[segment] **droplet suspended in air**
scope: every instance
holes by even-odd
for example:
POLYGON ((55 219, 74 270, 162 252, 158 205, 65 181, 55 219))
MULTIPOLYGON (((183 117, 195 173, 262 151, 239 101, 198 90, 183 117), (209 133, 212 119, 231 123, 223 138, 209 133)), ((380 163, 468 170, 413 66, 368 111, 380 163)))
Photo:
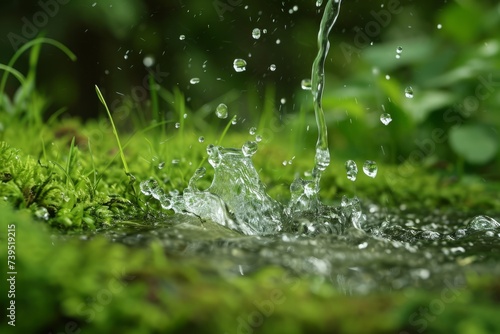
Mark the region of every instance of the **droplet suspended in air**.
POLYGON ((376 162, 369 160, 368 160, 364 163, 363 168, 363 170, 366 175, 372 178, 375 178, 377 174, 378 170, 378 168, 376 162))
POLYGON ((185 40, 186 36, 182 34, 179 36, 179 40, 185 40))
POLYGON ((150 56, 146 56, 145 58, 144 56, 143 62, 144 66, 149 67, 153 66, 155 62, 155 61, 154 57, 150 56))
POLYGON ((405 96, 408 98, 413 98, 414 96, 413 88, 411 86, 407 86, 409 87, 406 87, 405 92, 405 96))
POLYGON ((347 162, 346 160, 345 166, 347 174, 347 178, 352 181, 355 181, 357 177, 358 171, 358 169, 356 163, 352 160, 348 160, 347 162))
POLYGON ((252 32, 252 37, 255 39, 259 39, 261 36, 261 32, 259 28, 254 28, 252 32))
POLYGON ((381 113, 380 120, 384 125, 388 125, 392 120, 392 118, 390 114, 388 113, 383 113, 382 115, 381 113))
POLYGON ((194 84, 198 84, 200 81, 200 79, 196 77, 195 78, 191 78, 190 81, 190 83, 194 85, 194 84))
POLYGON ((301 82, 301 88, 304 90, 311 90, 312 86, 311 79, 303 79, 301 82))
POLYGON ((228 117, 228 106, 223 103, 221 103, 217 106, 216 111, 216 116, 221 119, 224 119, 228 117))
POLYGON ((242 147, 242 151, 244 155, 244 156, 249 157, 253 156, 256 152, 258 147, 258 144, 254 141, 247 141, 242 147))
POLYGON ((276 65, 275 64, 271 64, 269 68, 271 71, 275 71, 276 69, 276 65))
POLYGON ((236 72, 242 72, 246 70, 246 67, 247 63, 244 59, 238 58, 233 61, 233 67, 236 72))

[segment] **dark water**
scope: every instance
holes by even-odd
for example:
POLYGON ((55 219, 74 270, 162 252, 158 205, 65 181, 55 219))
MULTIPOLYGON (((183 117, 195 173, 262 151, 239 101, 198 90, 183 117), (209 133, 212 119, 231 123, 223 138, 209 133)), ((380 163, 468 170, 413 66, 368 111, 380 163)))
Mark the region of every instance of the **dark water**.
MULTIPOLYGON (((500 266, 497 255, 500 250, 500 228, 491 225, 495 223, 482 216, 473 217, 455 213, 446 214, 441 212, 406 212, 399 209, 389 210, 370 205, 362 208, 365 212, 362 230, 353 227, 339 226, 337 230, 323 229, 315 222, 302 218, 303 227, 301 231, 281 232, 266 236, 248 236, 190 214, 179 214, 165 217, 158 221, 133 225, 120 223, 114 228, 97 232, 113 241, 136 247, 142 247, 154 241, 162 245, 167 255, 180 259, 185 258, 202 259, 203 263, 222 276, 249 275, 266 266, 279 266, 300 277, 313 276, 332 284, 345 293, 362 294, 377 291, 389 291, 412 287, 439 288, 451 285, 457 288, 465 285, 465 274, 472 272, 477 273, 500 274, 500 266)), ((343 224, 335 221, 333 225, 343 224)))

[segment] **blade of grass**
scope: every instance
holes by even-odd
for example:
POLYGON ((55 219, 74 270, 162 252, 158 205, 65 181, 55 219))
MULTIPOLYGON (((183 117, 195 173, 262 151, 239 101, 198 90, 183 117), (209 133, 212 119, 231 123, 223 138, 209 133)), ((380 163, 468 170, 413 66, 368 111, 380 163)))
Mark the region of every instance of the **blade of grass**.
POLYGON ((26 79, 20 72, 13 68, 9 66, 2 64, 0 64, 0 70, 5 70, 3 71, 9 72, 15 77, 16 77, 21 84, 22 85, 24 86, 26 82, 26 79))
MULTIPOLYGON (((26 43, 18 49, 11 59, 7 65, 8 67, 13 68, 13 66, 19 57, 27 50, 35 45, 40 44, 46 44, 53 45, 67 55, 72 61, 76 61, 77 58, 75 54, 71 51, 66 46, 59 42, 55 40, 48 38, 43 37, 39 37, 26 43)), ((9 70, 3 74, 0 84, 0 96, 4 94, 6 83, 8 78, 9 70)))
POLYGON ((72 163, 74 161, 74 157, 75 151, 74 152, 75 144, 75 137, 73 137, 70 146, 70 148, 68 157, 65 171, 66 175, 66 187, 68 187, 69 189, 70 181, 72 182, 70 175, 71 175, 72 163))
POLYGON ((100 101, 104 106, 106 110, 112 126, 113 132, 115 136, 119 150, 121 158, 125 171, 125 172, 128 176, 130 174, 128 166, 126 161, 121 143, 114 123, 112 116, 104 98, 100 90, 96 84, 95 86, 96 92, 98 96, 100 101))
POLYGON ((163 118, 160 112, 159 108, 159 104, 157 88, 156 87, 157 85, 154 78, 154 75, 150 73, 149 76, 149 88, 151 96, 151 105, 153 116, 153 120, 155 120, 158 124, 162 122, 163 118))

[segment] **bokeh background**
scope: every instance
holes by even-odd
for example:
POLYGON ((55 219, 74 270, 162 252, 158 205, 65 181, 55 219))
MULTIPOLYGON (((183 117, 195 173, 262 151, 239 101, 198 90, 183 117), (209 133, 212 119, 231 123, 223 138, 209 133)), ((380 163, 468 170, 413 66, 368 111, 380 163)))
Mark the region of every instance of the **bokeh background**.
MULTIPOLYGON (((60 108, 67 108, 63 117, 95 118, 104 113, 95 94, 94 85, 98 84, 110 101, 132 101, 130 112, 140 112, 149 99, 144 80, 152 70, 162 87, 183 92, 190 109, 201 114, 208 104, 224 102, 250 125, 258 120, 259 109, 270 88, 274 93, 276 113, 280 115, 294 115, 307 108, 305 123, 315 127, 309 92, 301 89, 301 80, 309 77, 317 48, 316 38, 321 14, 313 1, 180 0, 176 1, 132 0, 44 0, 31 2, 6 0, 0 4, 0 63, 6 64, 20 45, 40 34, 61 41, 78 56, 77 63, 70 62, 58 49, 44 45, 40 56, 37 80, 38 89, 47 97, 46 117, 60 108), (247 60, 247 70, 238 74, 233 70, 233 61, 236 57, 247 60), (256 27, 262 31, 260 39, 253 39, 252 32, 256 27), (199 84, 190 84, 191 78, 199 78, 199 84), (273 63, 277 70, 269 70, 273 63)), ((457 175, 467 171, 486 179, 499 179, 500 68, 500 5, 494 0, 426 1, 392 0, 346 1, 330 39, 332 44, 327 64, 327 80, 324 104, 334 154, 347 158, 360 158, 397 163, 409 162, 457 175), (387 127, 380 122, 381 113, 390 113, 393 120, 387 127), (412 87, 414 98, 405 97, 405 87, 412 87), (400 59, 396 58, 398 46, 402 48, 400 59)), ((15 68, 25 73, 28 67, 28 54, 16 63, 15 68)), ((13 96, 19 84, 10 78, 6 94, 13 96)), ((313 143, 316 135, 313 130, 303 134, 305 143, 313 143)), ((163 101, 162 110, 169 116, 169 101, 163 101)))

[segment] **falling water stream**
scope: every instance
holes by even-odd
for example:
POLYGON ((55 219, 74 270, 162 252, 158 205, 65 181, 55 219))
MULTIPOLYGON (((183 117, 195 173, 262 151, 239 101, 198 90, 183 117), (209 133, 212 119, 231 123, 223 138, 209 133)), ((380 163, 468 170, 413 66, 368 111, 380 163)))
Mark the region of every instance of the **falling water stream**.
MULTIPOLYGON (((454 213, 437 212, 430 209, 426 212, 408 212, 401 209, 389 209, 362 203, 356 198, 343 197, 338 207, 324 205, 318 197, 321 174, 330 165, 327 131, 322 105, 322 98, 325 81, 324 67, 329 47, 328 36, 339 14, 341 0, 329 0, 324 8, 318 36, 319 51, 312 68, 311 89, 319 135, 316 147, 315 162, 310 179, 297 178, 290 186, 291 198, 290 203, 282 204, 268 195, 252 162, 252 157, 257 151, 257 142, 248 141, 240 148, 227 148, 211 145, 207 147, 208 161, 214 169, 214 177, 209 189, 200 189, 198 181, 205 176, 205 168, 198 169, 183 192, 167 195, 155 180, 146 180, 141 183, 141 192, 159 201, 165 210, 174 210, 175 214, 149 225, 138 227, 122 226, 102 232, 114 241, 136 246, 144 245, 154 240, 162 243, 166 253, 180 256, 202 258, 222 275, 247 275, 265 266, 277 265, 299 275, 314 275, 330 281, 345 293, 365 293, 378 290, 386 291, 411 286, 439 287, 445 284, 464 285, 463 275, 467 271, 500 273, 500 267, 493 261, 494 253, 500 250, 500 224, 493 218, 482 215, 471 217, 454 213)), ((348 161, 348 176, 355 180, 357 167, 348 161)), ((365 167, 374 177, 376 170, 371 162, 365 167)), ((322 1, 317 1, 317 7, 322 6, 322 1)))

